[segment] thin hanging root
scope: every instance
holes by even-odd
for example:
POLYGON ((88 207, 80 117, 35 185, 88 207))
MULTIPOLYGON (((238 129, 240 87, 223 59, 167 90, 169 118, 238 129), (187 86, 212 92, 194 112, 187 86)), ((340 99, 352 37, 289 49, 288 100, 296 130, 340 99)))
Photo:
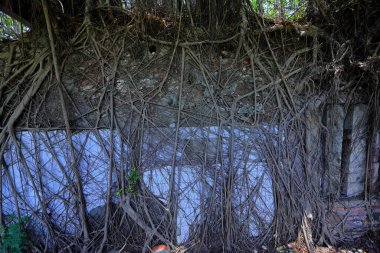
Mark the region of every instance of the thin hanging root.
POLYGON ((130 200, 128 196, 126 196, 122 201, 121 205, 123 209, 133 221, 137 224, 145 231, 148 236, 154 235, 157 236, 158 239, 166 243, 172 247, 174 247, 174 245, 169 241, 161 234, 155 229, 150 228, 141 218, 138 213, 136 213, 133 209, 130 204, 130 200))
MULTIPOLYGON (((270 193, 274 195, 274 213, 268 206, 264 217, 256 202, 251 201, 253 197, 246 200, 236 198, 232 191, 241 184, 232 173, 227 177, 222 170, 208 169, 207 151, 199 155, 202 168, 195 163, 194 170, 200 174, 196 179, 202 186, 199 214, 193 222, 186 246, 189 251, 198 252, 215 245, 222 250, 231 249, 236 252, 252 252, 252 244, 263 245, 271 242, 282 243, 304 233, 304 237, 311 243, 319 238, 321 243, 335 243, 326 221, 326 209, 317 201, 324 201, 319 194, 319 189, 311 184, 314 174, 296 167, 298 157, 303 158, 307 149, 302 141, 305 134, 303 127, 303 109, 310 105, 310 98, 319 98, 323 104, 326 98, 314 93, 309 82, 314 75, 319 77, 323 70, 316 74, 307 70, 312 64, 305 65, 305 60, 319 66, 317 37, 313 37, 313 48, 310 43, 296 45, 280 48, 273 41, 276 30, 266 28, 256 29, 248 20, 254 19, 243 9, 241 13, 242 21, 239 32, 226 39, 215 41, 195 35, 197 41, 189 41, 185 37, 170 42, 166 36, 152 38, 147 33, 139 37, 175 50, 171 52, 165 51, 163 57, 168 61, 160 70, 160 74, 155 87, 139 90, 139 75, 145 75, 144 71, 154 63, 154 58, 145 66, 144 60, 136 69, 132 65, 138 61, 132 58, 130 63, 127 58, 122 57, 124 70, 112 62, 119 61, 119 57, 126 52, 123 45, 117 57, 111 58, 116 55, 119 40, 125 39, 127 50, 133 49, 129 43, 134 43, 138 35, 128 25, 128 31, 114 33, 91 27, 89 20, 84 22, 72 41, 75 53, 69 56, 77 56, 79 51, 89 58, 94 57, 101 69, 102 83, 97 85, 103 89, 89 112, 81 112, 82 100, 76 101, 75 95, 70 103, 88 128, 82 128, 85 132, 105 126, 113 130, 116 126, 122 146, 120 168, 127 168, 132 164, 143 164, 142 172, 155 161, 155 157, 146 158, 144 136, 148 135, 150 130, 159 132, 170 145, 175 144, 174 153, 165 153, 174 158, 172 163, 173 175, 182 175, 176 169, 180 162, 175 151, 181 151, 183 145, 179 129, 186 124, 187 117, 192 119, 195 127, 200 128, 212 125, 224 130, 234 128, 240 130, 245 127, 254 128, 254 141, 246 140, 247 149, 257 152, 261 159, 265 160, 265 176, 271 177, 270 193), (152 117, 159 99, 167 95, 167 90, 174 83, 178 84, 179 54, 178 47, 188 55, 182 54, 186 65, 191 67, 189 71, 198 71, 198 79, 193 82, 182 69, 178 108, 172 106, 166 109, 174 110, 177 115, 176 136, 168 136, 157 118, 152 117), (228 67, 221 62, 216 70, 219 56, 206 47, 215 48, 238 44, 234 58, 235 62, 242 57, 249 57, 250 66, 241 66, 241 61, 228 67), (196 88, 199 83, 199 92, 206 91, 210 94, 207 103, 199 99, 200 107, 208 107, 205 113, 181 107, 189 89, 188 84, 196 88), (304 232, 302 199, 304 198, 316 200, 312 205, 318 219, 309 227, 311 231, 304 232), (129 80, 131 85, 126 85, 126 93, 119 95, 112 85, 115 79, 129 80), (261 133, 266 143, 260 143, 261 136, 257 137, 255 131, 259 131, 263 123, 269 128, 273 127, 276 133, 261 133), (300 105, 294 88, 301 76, 303 81, 298 85, 306 90, 300 94, 306 101, 300 105), (245 103, 251 110, 247 121, 242 122, 239 110, 245 103), (260 232, 258 239, 253 239, 248 232, 252 219, 260 232), (239 87, 229 94, 222 93, 229 83, 235 83, 239 87), (112 109, 109 123, 104 116, 108 104, 112 109), (248 212, 247 216, 237 213, 237 206, 242 207, 242 212, 248 212), (126 105, 131 108, 125 115, 120 114, 126 105), (95 124, 86 116, 93 112, 94 112, 95 124), (115 95, 107 99, 111 88, 115 95), (259 105, 264 108, 266 112, 258 112, 259 105), (207 111, 214 115, 206 119, 207 111), (241 80, 242 75, 253 77, 241 80), (243 226, 238 219, 246 219, 243 226), (296 133, 293 137, 288 138, 292 131, 296 133), (297 147, 289 145, 289 142, 296 143, 297 147), (120 37, 126 34, 132 38, 120 37), (268 47, 262 50, 266 42, 268 47), (134 119, 138 121, 135 128, 134 119), (204 53, 210 51, 210 56, 204 53), (112 69, 112 74, 107 70, 112 69), (89 33, 90 29, 95 33, 89 33)), ((170 183, 171 200, 164 208, 171 206, 172 213, 170 217, 159 220, 144 203, 122 202, 126 198, 124 190, 121 194, 122 219, 135 227, 138 234, 129 234, 131 239, 126 241, 123 248, 127 248, 137 242, 147 250, 157 239, 169 243, 175 233, 165 222, 175 224, 175 212, 180 209, 176 202, 183 196, 180 188, 174 186, 179 182, 172 176, 170 183)), ((7 96, 2 105, 12 117, 0 134, 1 141, 7 138, 10 129, 22 112, 28 110, 25 106, 30 102, 31 96, 26 96, 21 104, 12 105, 12 93, 16 98, 17 92, 35 94, 27 88, 22 89, 23 82, 41 83, 53 68, 45 66, 47 56, 51 53, 46 48, 44 55, 40 54, 40 59, 32 60, 13 66, 6 80, 2 80, 0 88, 7 96), (12 115, 11 106, 16 109, 12 115), (40 75, 47 71, 44 78, 40 75)), ((67 195, 75 199, 75 205, 82 215, 81 219, 85 221, 86 210, 81 188, 92 182, 77 173, 84 169, 71 158, 78 155, 73 147, 72 130, 68 120, 71 112, 64 100, 69 98, 70 92, 66 93, 60 79, 61 64, 55 53, 55 44, 50 28, 49 36, 55 76, 58 82, 58 90, 67 136, 69 164, 69 176, 65 174, 65 164, 59 164, 58 154, 50 147, 54 159, 65 178, 67 195)), ((107 214, 102 227, 97 231, 91 231, 87 249, 93 251, 107 250, 112 242, 123 240, 126 232, 121 236, 115 232, 114 228, 123 229, 123 223, 113 216, 113 210, 107 207, 107 214)), ((227 161, 232 163, 239 162, 232 151, 228 157, 225 152, 225 145, 221 130, 218 134, 218 149, 215 161, 222 164, 221 169, 227 166, 227 161)), ((60 234, 55 246, 65 250, 76 244, 83 245, 83 233, 70 242, 64 241, 60 234)), ((264 172, 252 195, 264 203, 265 196, 259 194, 263 188, 264 172)), ((121 190, 127 189, 125 173, 128 169, 120 169, 120 175, 116 182, 121 184, 121 190)), ((107 141, 97 131, 96 140, 101 143, 104 155, 108 155, 107 141)), ((107 203, 112 205, 112 186, 113 182, 109 176, 107 188, 107 203)), ((107 166, 110 176, 119 175, 116 164, 107 166)), ((240 141, 232 137, 227 146, 232 150, 240 141)), ((60 223, 54 220, 50 221, 62 227, 71 225, 71 219, 60 223)), ((242 181, 247 180, 247 189, 252 184, 248 169, 242 181)), ((319 153, 310 168, 320 167, 319 153)), ((114 150, 115 154, 107 156, 109 160, 116 159, 118 151, 114 150)), ((109 141, 113 150, 116 146, 111 135, 109 141)), ((24 206, 22 195, 14 198, 24 206)), ((154 150, 162 146, 148 143, 154 150)), ((379 100, 378 92, 372 100, 379 100)), ((19 191, 10 185, 15 194, 19 191)), ((77 224, 79 229, 84 228, 83 224, 77 224)), ((65 210, 67 218, 71 209, 65 210)), ((203 99, 205 95, 201 93, 198 97, 203 99)), ((197 188, 189 182, 188 187, 197 188)), ((87 8, 91 1, 86 0, 87 8)), ((36 124, 34 130, 40 130, 36 124)), ((284 40, 278 44, 285 45, 284 40)), ((190 146, 188 140, 185 147, 190 146)), ((84 171, 90 175, 92 171, 84 171)), ((49 146, 54 145, 49 140, 49 146)), ((5 177, 7 173, 4 164, 5 177)), ((52 27, 47 21, 48 28, 52 27)), ((75 66, 79 62, 71 63, 75 66)), ((49 132, 53 128, 46 128, 49 132)), ((62 130, 61 126, 55 128, 62 130)), ((317 148, 318 144, 312 144, 317 148)), ((48 238, 45 243, 50 242, 48 238)))
POLYGON ((60 77, 60 73, 57 58, 51 24, 46 0, 42 0, 42 4, 47 27, 49 37, 49 41, 52 54, 54 68, 55 74, 58 84, 58 89, 66 130, 66 134, 68 143, 70 148, 71 162, 71 166, 73 170, 76 179, 77 189, 77 194, 76 199, 78 202, 80 219, 83 233, 84 241, 82 252, 87 252, 87 246, 90 240, 89 236, 89 232, 86 215, 86 204, 83 191, 83 186, 81 176, 78 170, 77 164, 75 158, 74 145, 72 139, 72 133, 70 127, 68 114, 62 90, 62 85, 60 77))
POLYGON ((51 66, 50 64, 46 64, 44 70, 40 71, 37 80, 34 82, 32 82, 31 86, 16 108, 13 112, 11 116, 8 120, 5 127, 3 129, 0 134, 0 143, 3 143, 7 135, 6 133, 11 129, 24 110, 28 105, 31 100, 35 94, 37 92, 51 70, 51 66))

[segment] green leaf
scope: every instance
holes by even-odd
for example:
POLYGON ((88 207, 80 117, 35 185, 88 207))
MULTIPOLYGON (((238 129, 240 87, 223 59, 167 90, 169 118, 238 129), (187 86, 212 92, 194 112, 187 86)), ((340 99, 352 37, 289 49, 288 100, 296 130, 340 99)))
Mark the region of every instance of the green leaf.
POLYGON ((133 167, 128 176, 127 175, 128 185, 128 192, 130 193, 134 196, 136 196, 137 186, 139 179, 140 181, 140 176, 138 174, 136 167, 133 167))
MULTIPOLYGON (((0 234, 1 233, 2 242, 1 251, 2 253, 9 252, 9 253, 14 252, 23 252, 23 250, 25 250, 27 242, 27 235, 25 231, 25 224, 29 219, 28 217, 24 217, 12 223, 10 223, 7 227, 3 227, 2 226, 0 234)), ((13 214, 10 219, 13 220, 13 214)))
MULTIPOLYGON (((289 20, 296 20, 302 18, 306 9, 306 5, 305 1, 295 0, 261 0, 261 6, 263 10, 263 15, 268 18, 274 18, 278 17, 285 18, 289 20)), ((250 3, 253 9, 257 12, 259 11, 259 0, 251 0, 250 3)))
POLYGON ((125 189, 119 189, 115 194, 117 195, 115 196, 120 196, 122 192, 123 194, 124 190, 125 189))

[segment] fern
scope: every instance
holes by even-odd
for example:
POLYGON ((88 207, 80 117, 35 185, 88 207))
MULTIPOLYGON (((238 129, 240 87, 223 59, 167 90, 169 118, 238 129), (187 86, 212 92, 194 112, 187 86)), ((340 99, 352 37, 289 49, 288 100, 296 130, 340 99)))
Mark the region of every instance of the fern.
POLYGON ((2 245, 1 248, 1 253, 18 253, 22 252, 26 249, 27 241, 27 235, 25 232, 25 224, 29 218, 25 217, 17 221, 9 224, 6 227, 0 226, 0 233, 2 245))

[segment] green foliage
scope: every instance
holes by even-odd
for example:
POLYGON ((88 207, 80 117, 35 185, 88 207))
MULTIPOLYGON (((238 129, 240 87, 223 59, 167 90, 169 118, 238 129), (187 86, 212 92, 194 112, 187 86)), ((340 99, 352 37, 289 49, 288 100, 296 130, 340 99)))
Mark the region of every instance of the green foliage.
POLYGON ((124 189, 120 188, 122 189, 120 189, 117 191, 116 191, 115 195, 117 196, 121 196, 122 193, 124 193, 124 189))
MULTIPOLYGON (((136 196, 137 192, 137 186, 140 179, 140 176, 139 176, 136 168, 134 167, 133 167, 129 174, 126 178, 127 178, 128 186, 128 192, 133 195, 131 196, 136 196)), ((117 195, 115 196, 120 196, 123 192, 124 194, 124 189, 119 189, 115 194, 117 195)))
POLYGON ((137 192, 137 185, 140 179, 140 177, 137 172, 137 170, 134 166, 130 172, 131 173, 127 176, 128 184, 128 192, 132 194, 134 196, 136 196, 137 192))
POLYGON ((253 9, 257 12, 259 12, 259 4, 257 0, 251 0, 251 5, 253 9))
POLYGON ((28 31, 30 29, 21 23, 15 20, 9 16, 1 12, 0 13, 0 41, 6 39, 10 39, 14 40, 18 38, 22 32, 28 31))
MULTIPOLYGON (((27 241, 27 235, 25 231, 25 225, 28 221, 29 219, 28 217, 24 217, 20 219, 12 222, 6 226, 0 226, 1 248, 1 253, 6 253, 4 252, 13 253, 17 253, 22 252, 26 249, 27 241)), ((11 220, 14 220, 14 216, 13 214, 11 220)))
POLYGON ((251 0, 251 5, 254 11, 258 13, 267 18, 281 18, 289 20, 297 20, 303 18, 305 12, 306 6, 308 1, 300 0, 251 0))

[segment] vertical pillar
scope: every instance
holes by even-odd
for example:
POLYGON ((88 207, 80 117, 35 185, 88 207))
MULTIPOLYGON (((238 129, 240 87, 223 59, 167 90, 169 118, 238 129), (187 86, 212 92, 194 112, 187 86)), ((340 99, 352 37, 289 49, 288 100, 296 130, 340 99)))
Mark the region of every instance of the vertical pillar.
POLYGON ((350 151, 348 162, 348 166, 343 168, 343 169, 346 174, 347 181, 343 183, 347 184, 346 190, 347 191, 343 193, 348 197, 358 196, 364 192, 365 172, 366 168, 367 148, 367 122, 368 118, 367 109, 367 105, 361 104, 354 106, 350 111, 347 116, 345 122, 345 129, 352 129, 347 133, 352 133, 347 137, 351 139, 350 144, 350 151))
POLYGON ((375 134, 373 141, 372 139, 372 145, 371 164, 371 168, 369 178, 369 183, 370 183, 369 187, 369 191, 372 192, 376 189, 377 184, 379 177, 380 154, 380 131, 375 134))
POLYGON ((325 154, 326 164, 323 188, 324 193, 331 196, 332 195, 338 197, 340 196, 341 173, 342 153, 343 136, 344 124, 344 109, 342 105, 329 105, 326 111, 325 117, 326 125, 328 132, 326 137, 325 150, 325 154))
POLYGON ((306 150, 306 172, 310 178, 310 182, 315 189, 317 189, 320 187, 322 171, 319 170, 320 166, 321 146, 320 126, 321 122, 321 115, 319 107, 321 102, 317 99, 313 99, 314 101, 310 102, 305 114, 306 130, 305 140, 306 150))

